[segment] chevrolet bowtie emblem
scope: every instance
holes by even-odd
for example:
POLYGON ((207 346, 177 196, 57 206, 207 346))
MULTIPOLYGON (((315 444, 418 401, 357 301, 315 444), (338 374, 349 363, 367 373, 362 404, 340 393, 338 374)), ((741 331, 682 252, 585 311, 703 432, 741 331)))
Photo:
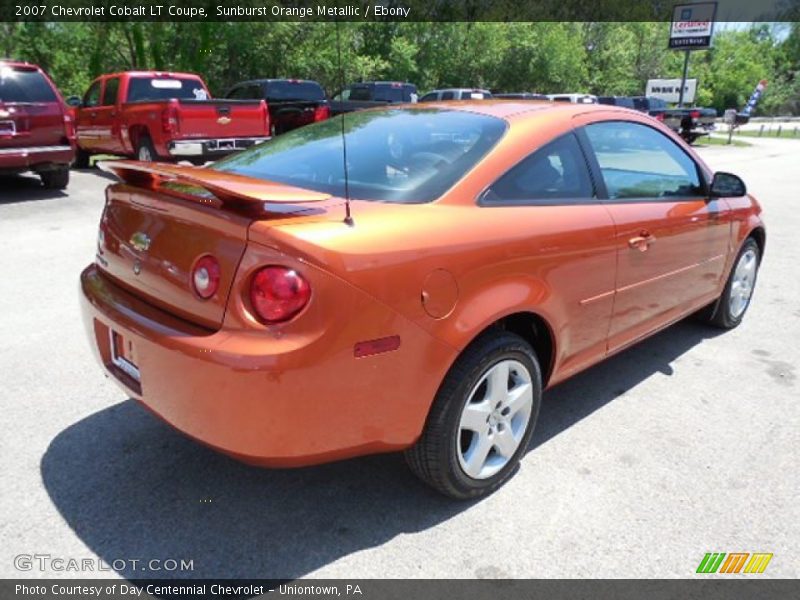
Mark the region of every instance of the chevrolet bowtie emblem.
POLYGON ((135 232, 130 239, 130 243, 133 248, 140 252, 145 252, 149 249, 151 242, 150 238, 146 233, 142 232, 135 232))
POLYGON ((231 122, 231 118, 226 116, 222 116, 217 119, 217 123, 221 125, 226 125, 230 123, 231 122))

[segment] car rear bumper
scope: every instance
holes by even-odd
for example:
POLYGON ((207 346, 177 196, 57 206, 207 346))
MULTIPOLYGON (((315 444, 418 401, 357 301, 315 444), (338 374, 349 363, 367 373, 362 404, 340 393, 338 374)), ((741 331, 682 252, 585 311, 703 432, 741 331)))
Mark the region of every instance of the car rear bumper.
POLYGON ((67 165, 71 163, 74 158, 74 149, 69 145, 58 145, 54 146, 45 146, 0 148, 0 170, 9 171, 44 170, 52 166, 67 165))
POLYGON ((246 149, 254 145, 262 143, 272 138, 268 137, 253 137, 251 138, 197 139, 172 141, 168 143, 167 148, 170 155, 174 157, 217 157, 246 149))
MULTIPOLYGON (((174 427, 201 442, 245 462, 265 466, 287 467, 315 464, 365 454, 399 450, 412 444, 420 433, 431 402, 441 380, 441 367, 446 371, 454 351, 432 341, 414 325, 399 318, 396 331, 403 337, 403 347, 394 352, 354 359, 352 343, 340 340, 352 332, 351 326, 337 322, 330 332, 299 337, 272 335, 264 331, 244 331, 224 327, 216 332, 196 327, 146 303, 114 284, 92 264, 81 274, 81 302, 84 325, 97 359, 128 395, 135 398, 174 427), (135 369, 119 368, 112 355, 112 331, 130 345, 135 369)), ((380 312, 380 318, 389 319, 388 312, 380 312)))

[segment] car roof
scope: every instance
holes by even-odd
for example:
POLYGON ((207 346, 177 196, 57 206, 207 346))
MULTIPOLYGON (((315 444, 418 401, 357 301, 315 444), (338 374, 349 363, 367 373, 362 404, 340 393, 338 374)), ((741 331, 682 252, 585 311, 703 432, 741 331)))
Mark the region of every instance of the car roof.
POLYGON ((316 84, 321 86, 318 81, 312 80, 293 78, 260 78, 256 79, 247 80, 236 83, 233 87, 240 85, 247 84, 257 84, 264 83, 283 82, 308 83, 316 84))
POLYGON ((32 69, 36 69, 41 70, 39 66, 35 64, 30 62, 13 59, 0 58, 0 64, 11 67, 24 67, 32 69))
POLYGON ((434 108, 439 108, 443 110, 457 110, 501 118, 507 120, 533 113, 543 115, 549 113, 563 115, 567 117, 597 111, 608 112, 613 111, 622 114, 630 114, 631 110, 611 105, 567 103, 555 103, 548 101, 516 101, 512 99, 488 99, 486 100, 472 100, 418 103, 393 105, 392 109, 407 108, 421 110, 428 110, 434 108))
POLYGON ((130 71, 125 71, 103 74, 95 78, 95 80, 101 78, 110 78, 124 75, 131 76, 151 76, 155 74, 160 76, 175 77, 191 77, 198 78, 202 80, 201 76, 195 73, 183 72, 162 71, 150 70, 132 70, 130 71))

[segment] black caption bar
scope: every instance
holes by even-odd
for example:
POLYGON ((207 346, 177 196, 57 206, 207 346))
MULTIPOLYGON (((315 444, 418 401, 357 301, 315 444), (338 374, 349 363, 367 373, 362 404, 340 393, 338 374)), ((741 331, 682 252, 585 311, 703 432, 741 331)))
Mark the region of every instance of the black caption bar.
MULTIPOLYGON (((0 5, 0 21, 15 22, 46 21, 196 21, 386 21, 415 22, 435 21, 446 22, 466 21, 516 22, 547 21, 670 21, 672 8, 679 1, 661 0, 380 0, 371 1, 315 0, 133 0, 4 0, 0 5)), ((757 22, 800 21, 800 0, 718 0, 717 21, 757 22)))
POLYGON ((733 579, 709 579, 699 576, 693 579, 679 580, 357 580, 325 580, 303 579, 291 581, 265 580, 98 580, 67 579, 63 580, 0 580, 0 595, 3 599, 56 600, 81 600, 94 597, 99 600, 157 599, 194 600, 264 598, 271 599, 284 598, 330 600, 346 598, 365 600, 436 600, 443 598, 457 598, 461 600, 534 599, 553 600, 609 599, 620 600, 671 600, 677 598, 701 598, 705 600, 753 600, 798 597, 800 588, 799 580, 733 579))

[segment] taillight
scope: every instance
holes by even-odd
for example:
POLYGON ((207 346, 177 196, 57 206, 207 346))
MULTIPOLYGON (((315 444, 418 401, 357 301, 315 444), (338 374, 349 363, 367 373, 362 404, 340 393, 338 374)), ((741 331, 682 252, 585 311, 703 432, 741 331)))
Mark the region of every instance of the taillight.
POLYGON ((65 111, 64 116, 63 114, 64 128, 66 137, 69 141, 73 141, 75 138, 75 124, 72 116, 69 111, 65 111))
POLYGON ((170 135, 176 135, 179 131, 178 106, 178 101, 172 98, 162 112, 162 128, 163 132, 170 135))
POLYGON ((658 121, 662 121, 662 123, 665 119, 665 114, 663 113, 658 113, 655 117, 658 121))
POLYGON ((309 301, 311 293, 309 282, 294 270, 285 267, 275 266, 268 266, 259 270, 253 278, 250 290, 250 299, 253 308, 260 320, 268 324, 286 321, 301 311, 309 301))
POLYGON ((696 111, 696 110, 690 112, 690 117, 694 119, 698 119, 700 116, 700 111, 696 111))
POLYGON ((327 105, 320 105, 315 108, 314 115, 314 122, 322 121, 328 119, 330 116, 330 107, 327 105))
POLYGON ((265 130, 268 134, 272 135, 270 115, 266 101, 262 100, 261 102, 261 106, 264 113, 265 123, 265 130))
POLYGON ((210 255, 205 255, 196 262, 191 274, 192 283, 194 290, 201 298, 206 299, 211 298, 217 291, 219 287, 220 277, 220 265, 217 259, 210 255))

